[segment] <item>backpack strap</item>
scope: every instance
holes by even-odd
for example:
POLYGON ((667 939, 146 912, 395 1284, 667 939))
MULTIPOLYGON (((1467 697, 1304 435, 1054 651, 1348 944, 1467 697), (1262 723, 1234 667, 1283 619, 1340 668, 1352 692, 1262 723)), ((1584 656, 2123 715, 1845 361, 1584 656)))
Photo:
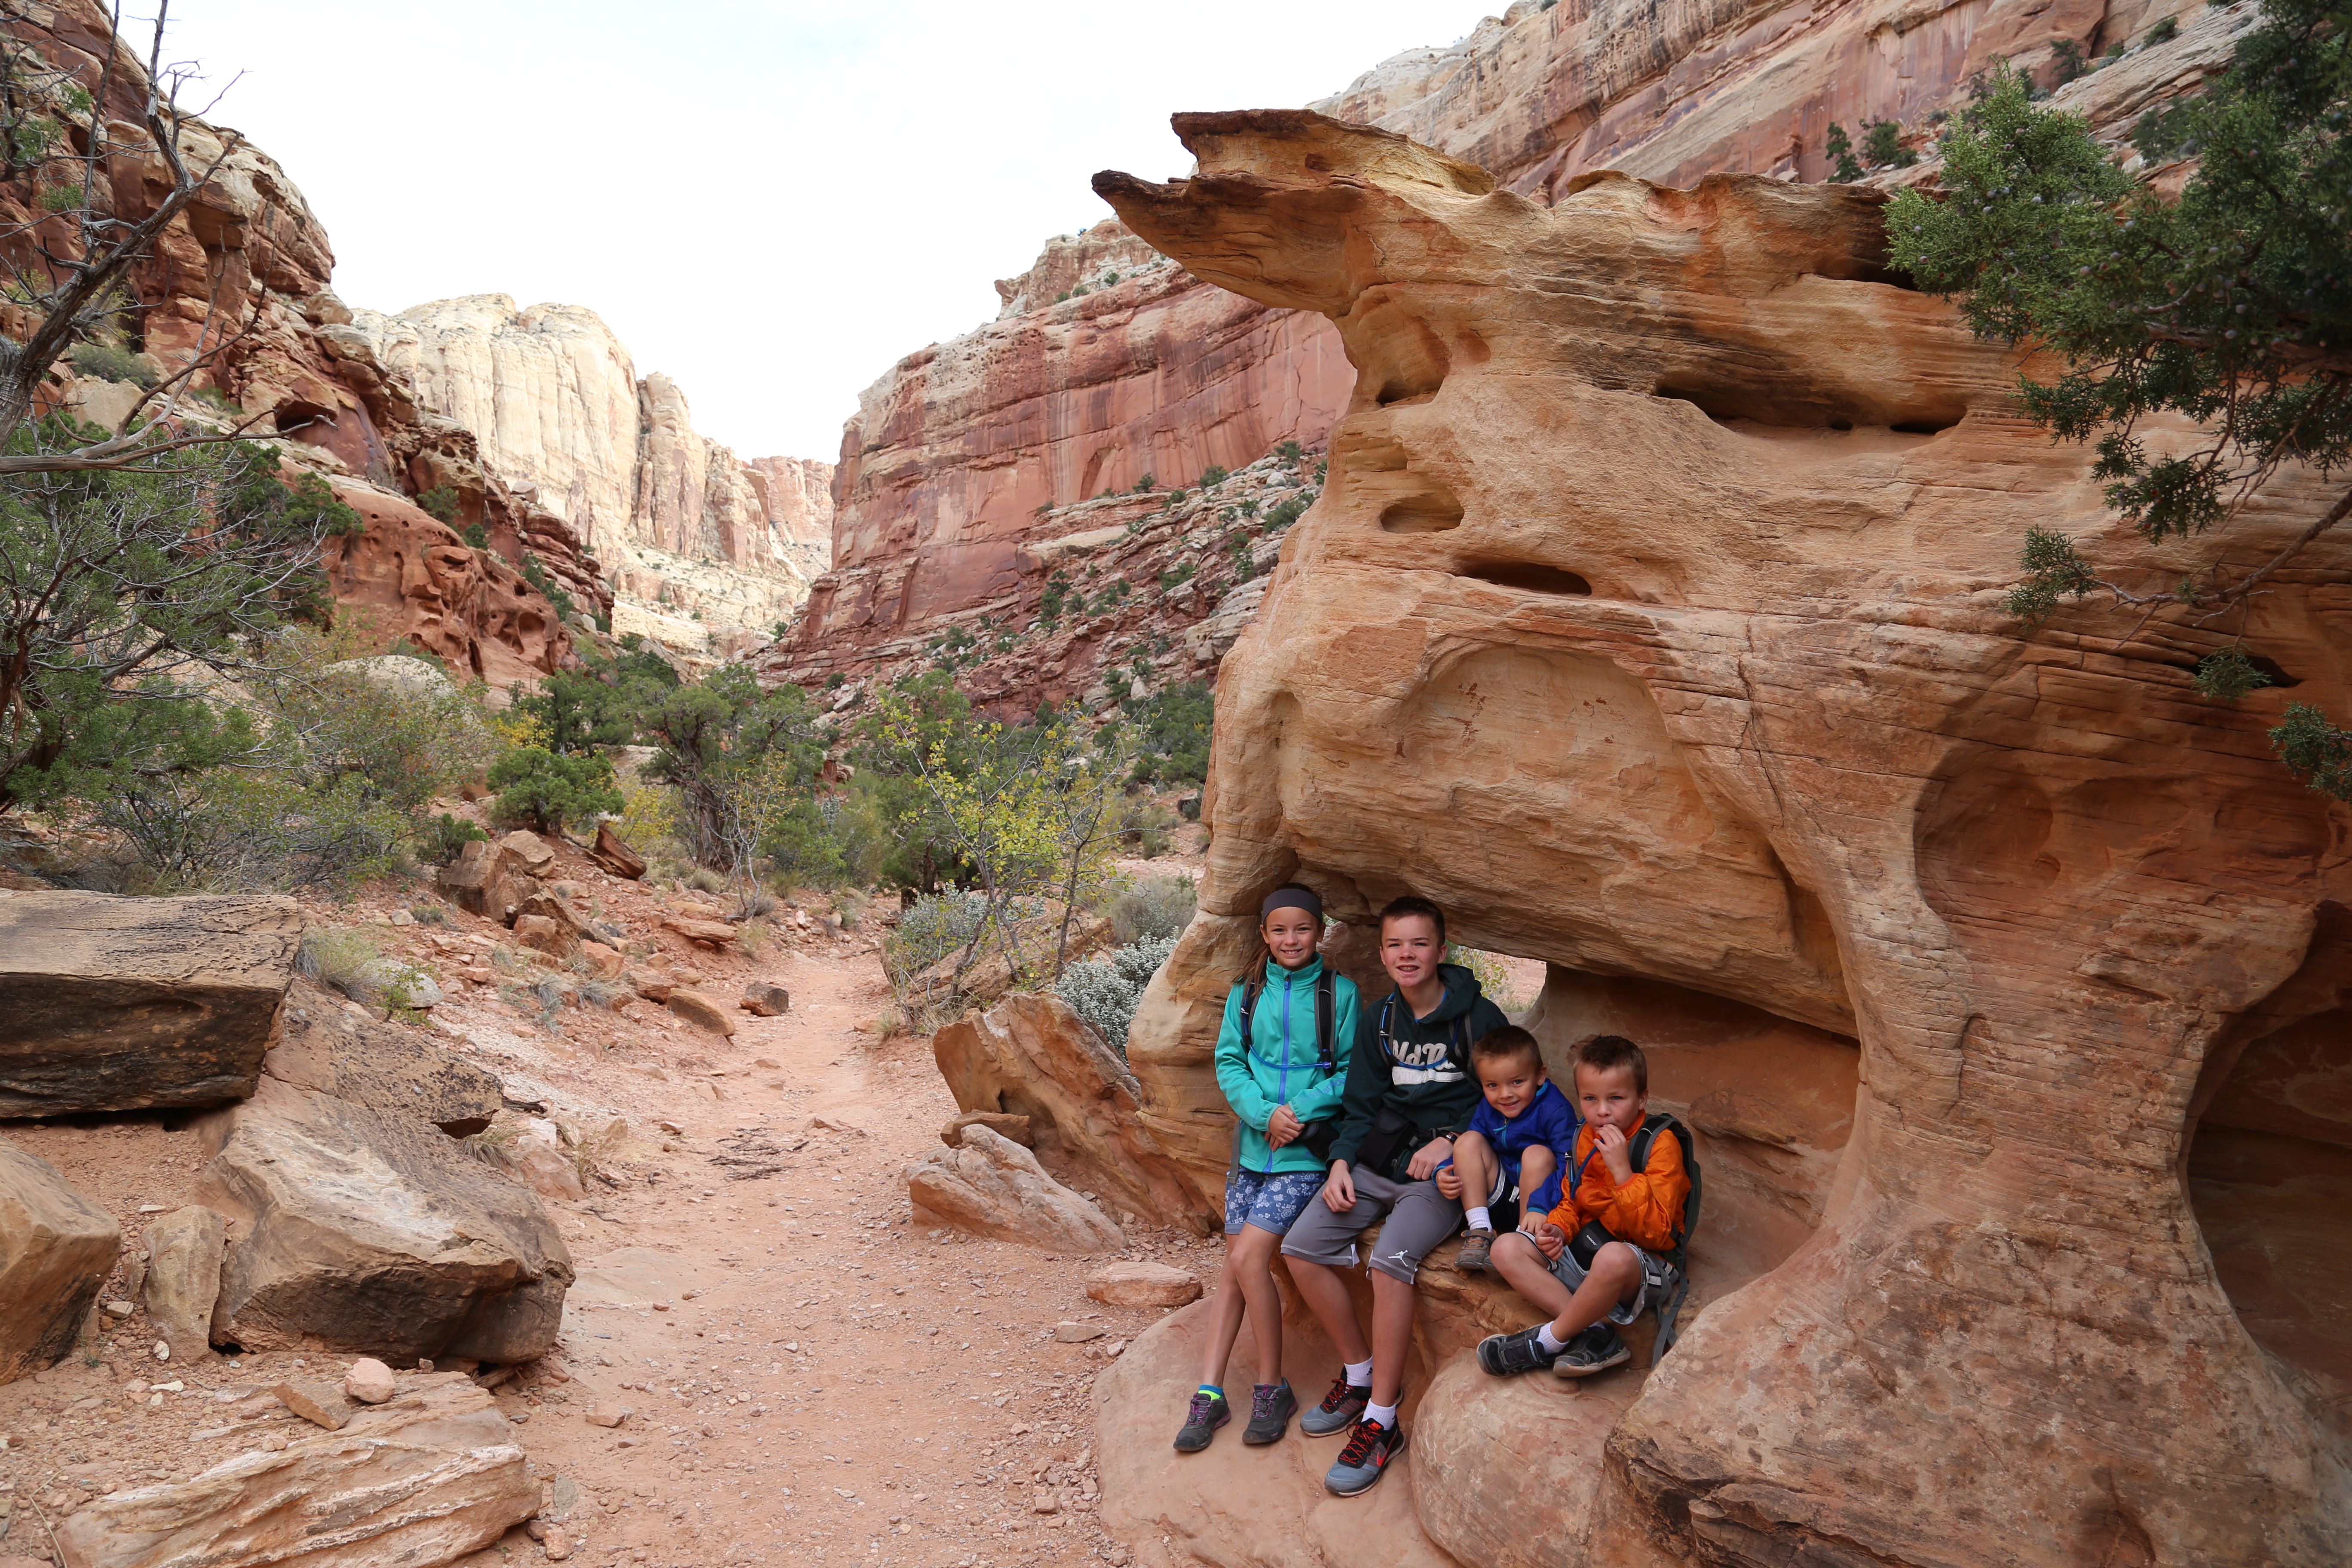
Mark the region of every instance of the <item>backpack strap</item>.
POLYGON ((1328 1076, 1337 1069, 1334 1040, 1336 997, 1335 976, 1327 962, 1316 983, 1315 996, 1316 1023, 1318 1055, 1318 1070, 1328 1076))

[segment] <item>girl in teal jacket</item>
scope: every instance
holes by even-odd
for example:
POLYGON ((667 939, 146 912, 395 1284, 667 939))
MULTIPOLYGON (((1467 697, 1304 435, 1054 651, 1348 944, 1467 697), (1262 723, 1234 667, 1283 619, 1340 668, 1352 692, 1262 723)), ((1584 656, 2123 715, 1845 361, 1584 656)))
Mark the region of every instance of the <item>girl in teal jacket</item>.
POLYGON ((1327 1178, 1326 1149, 1337 1130, 1360 1005, 1353 982, 1328 971, 1318 952, 1324 922, 1320 900, 1309 889, 1292 883, 1276 890, 1262 903, 1260 953, 1227 1000, 1215 1058, 1219 1082, 1237 1120, 1234 1160, 1226 1180, 1225 1219, 1228 1252, 1212 1309, 1202 1380, 1174 1445, 1180 1453, 1201 1451, 1231 1415, 1221 1384, 1245 1312, 1254 1327, 1258 1371, 1245 1444, 1271 1444, 1282 1436, 1297 1403, 1283 1373, 1281 1305, 1270 1266, 1282 1237, 1327 1178))

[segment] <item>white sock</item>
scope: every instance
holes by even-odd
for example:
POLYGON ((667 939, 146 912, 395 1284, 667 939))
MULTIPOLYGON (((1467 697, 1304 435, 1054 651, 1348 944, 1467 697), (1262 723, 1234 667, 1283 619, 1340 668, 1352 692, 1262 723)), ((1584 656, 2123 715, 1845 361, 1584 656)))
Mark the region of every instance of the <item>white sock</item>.
POLYGON ((1555 1337, 1551 1324, 1548 1322, 1539 1327, 1538 1342, 1547 1353, 1557 1354, 1565 1349, 1567 1342, 1555 1337))
POLYGON ((1344 1367, 1346 1381, 1350 1387, 1368 1387, 1371 1381, 1373 1363, 1369 1359, 1360 1363, 1347 1363, 1344 1367))
POLYGON ((1385 1429, 1393 1430, 1396 1423, 1397 1406, 1393 1405, 1384 1406, 1368 1404, 1364 1415, 1365 1419, 1379 1423, 1385 1429))
POLYGON ((1474 1230, 1483 1230, 1491 1232, 1493 1228, 1487 1206, 1479 1206, 1466 1210, 1465 1215, 1469 1227, 1474 1230))

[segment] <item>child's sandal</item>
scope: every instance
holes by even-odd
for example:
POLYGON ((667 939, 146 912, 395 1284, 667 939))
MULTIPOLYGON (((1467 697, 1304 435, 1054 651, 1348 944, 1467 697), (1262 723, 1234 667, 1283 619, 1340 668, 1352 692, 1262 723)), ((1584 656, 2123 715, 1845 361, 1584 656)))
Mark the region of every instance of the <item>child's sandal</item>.
POLYGON ((1485 1272, 1489 1270, 1491 1248, 1496 1238, 1492 1230, 1472 1229, 1460 1248, 1455 1261, 1457 1268, 1465 1272, 1485 1272))

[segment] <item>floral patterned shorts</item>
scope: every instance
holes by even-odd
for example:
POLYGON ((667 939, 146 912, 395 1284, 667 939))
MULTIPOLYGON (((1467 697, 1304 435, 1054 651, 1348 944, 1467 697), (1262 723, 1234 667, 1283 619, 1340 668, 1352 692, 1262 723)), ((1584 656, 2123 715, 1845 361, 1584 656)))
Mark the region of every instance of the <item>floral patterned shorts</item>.
POLYGON ((1225 1235, 1238 1235, 1245 1224, 1278 1235, 1286 1234, 1307 1204, 1320 1192, 1327 1177, 1318 1172, 1288 1172, 1264 1173, 1239 1171, 1229 1173, 1225 1199, 1225 1235))

